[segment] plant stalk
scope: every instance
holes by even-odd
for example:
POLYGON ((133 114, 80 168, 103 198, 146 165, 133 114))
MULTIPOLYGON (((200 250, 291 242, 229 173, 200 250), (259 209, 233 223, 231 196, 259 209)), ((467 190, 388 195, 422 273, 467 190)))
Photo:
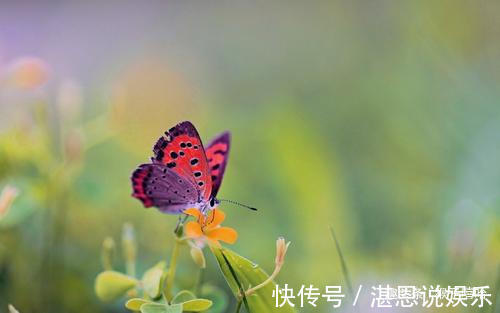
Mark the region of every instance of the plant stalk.
POLYGON ((180 239, 176 237, 175 236, 175 241, 170 261, 169 265, 169 269, 167 275, 167 279, 165 289, 165 294, 169 302, 171 301, 173 296, 172 293, 172 289, 175 277, 176 270, 177 264, 180 248, 180 239))
POLYGON ((203 283, 204 275, 204 269, 202 268, 199 269, 197 280, 196 283, 194 290, 194 294, 198 296, 198 297, 201 296, 201 291, 203 283))

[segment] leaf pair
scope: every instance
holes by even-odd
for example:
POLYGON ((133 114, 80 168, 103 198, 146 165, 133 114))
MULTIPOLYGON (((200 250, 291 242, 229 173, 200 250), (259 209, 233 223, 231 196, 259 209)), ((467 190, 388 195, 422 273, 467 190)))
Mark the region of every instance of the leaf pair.
POLYGON ((205 299, 199 299, 192 293, 186 290, 185 290, 178 293, 173 299, 171 304, 153 302, 138 298, 130 299, 126 304, 127 308, 133 311, 139 311, 142 313, 171 313, 194 312, 200 312, 209 309, 212 305, 212 301, 205 299))

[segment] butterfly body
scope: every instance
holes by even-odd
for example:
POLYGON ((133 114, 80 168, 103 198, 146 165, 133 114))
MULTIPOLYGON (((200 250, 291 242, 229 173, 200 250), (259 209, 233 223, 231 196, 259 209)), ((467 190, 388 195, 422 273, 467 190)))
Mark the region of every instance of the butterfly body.
POLYGON ((187 121, 178 124, 167 131, 164 136, 160 137, 153 148, 154 155, 151 159, 151 163, 140 165, 133 173, 131 178, 133 190, 132 196, 140 200, 145 207, 155 206, 162 212, 172 214, 179 214, 188 208, 195 208, 205 213, 217 206, 219 201, 215 198, 220 187, 227 162, 230 144, 230 134, 226 132, 217 137, 205 148, 194 125, 187 121))

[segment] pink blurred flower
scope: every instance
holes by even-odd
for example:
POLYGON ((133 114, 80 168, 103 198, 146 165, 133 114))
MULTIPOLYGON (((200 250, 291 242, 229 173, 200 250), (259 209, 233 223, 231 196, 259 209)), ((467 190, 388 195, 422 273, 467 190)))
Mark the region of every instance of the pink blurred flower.
POLYGON ((19 57, 11 62, 7 67, 6 79, 8 83, 17 88, 24 89, 31 89, 39 87, 46 83, 49 77, 49 67, 47 63, 41 59, 36 57, 19 57))
POLYGON ((17 188, 8 185, 3 188, 3 189, 0 195, 0 220, 5 216, 6 216, 10 208, 12 203, 19 193, 17 188))

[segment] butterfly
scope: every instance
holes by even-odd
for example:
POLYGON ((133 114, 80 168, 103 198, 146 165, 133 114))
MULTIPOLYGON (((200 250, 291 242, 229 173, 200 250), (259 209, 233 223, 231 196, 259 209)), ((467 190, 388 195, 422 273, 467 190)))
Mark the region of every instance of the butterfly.
POLYGON ((217 136, 205 148, 196 129, 190 121, 184 121, 167 130, 164 136, 160 137, 154 146, 153 151, 154 155, 151 159, 151 163, 142 164, 133 172, 131 179, 133 191, 132 196, 141 201, 146 208, 154 206, 162 212, 170 214, 179 214, 189 208, 196 208, 204 213, 216 207, 220 203, 216 198, 222 181, 228 159, 231 137, 229 132, 225 132, 217 136))

